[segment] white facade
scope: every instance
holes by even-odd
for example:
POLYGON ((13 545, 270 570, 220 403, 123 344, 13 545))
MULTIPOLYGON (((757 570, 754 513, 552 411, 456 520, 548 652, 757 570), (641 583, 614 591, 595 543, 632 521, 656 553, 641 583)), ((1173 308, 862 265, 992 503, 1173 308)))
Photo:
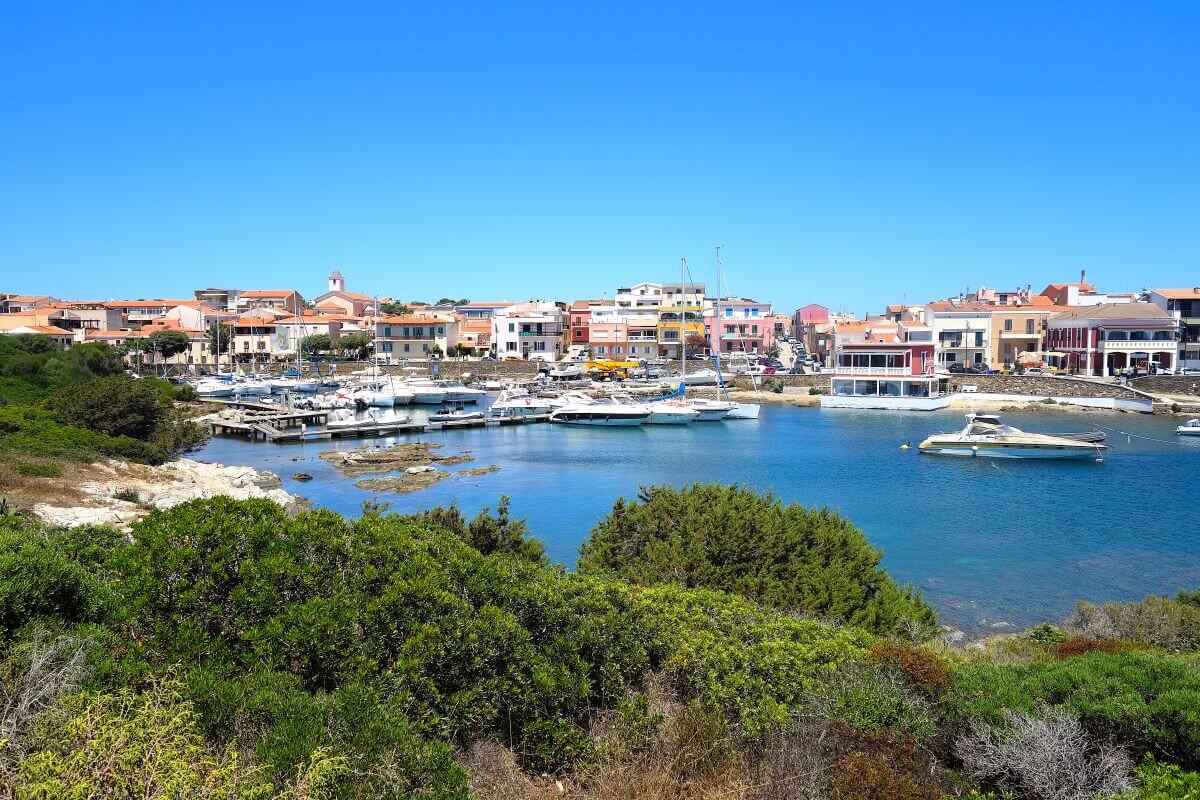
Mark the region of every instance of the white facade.
POLYGON ((492 320, 492 339, 496 357, 500 359, 513 358, 553 361, 562 359, 563 312, 556 304, 547 302, 529 302, 496 310, 492 320))
POLYGON ((926 306, 925 323, 932 328, 938 367, 945 369, 956 363, 968 366, 978 364, 988 365, 990 361, 992 316, 988 308, 943 308, 949 302, 940 302, 926 306))
POLYGON ((618 307, 629 308, 651 308, 655 309, 662 303, 662 284, 649 282, 641 282, 628 287, 620 287, 617 292, 615 302, 618 307))

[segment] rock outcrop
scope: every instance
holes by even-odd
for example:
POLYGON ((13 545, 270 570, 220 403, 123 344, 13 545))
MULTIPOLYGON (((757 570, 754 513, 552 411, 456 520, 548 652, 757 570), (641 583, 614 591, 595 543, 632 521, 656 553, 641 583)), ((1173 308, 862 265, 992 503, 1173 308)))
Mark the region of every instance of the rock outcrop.
POLYGON ((37 503, 32 506, 32 513, 46 523, 71 526, 88 525, 106 525, 124 528, 154 510, 168 508, 191 500, 223 496, 239 499, 264 498, 290 508, 302 505, 299 498, 281 489, 281 480, 273 473, 242 467, 213 464, 187 459, 179 459, 156 467, 117 461, 110 461, 90 465, 87 478, 74 486, 83 501, 75 505, 65 506, 48 503, 37 503))

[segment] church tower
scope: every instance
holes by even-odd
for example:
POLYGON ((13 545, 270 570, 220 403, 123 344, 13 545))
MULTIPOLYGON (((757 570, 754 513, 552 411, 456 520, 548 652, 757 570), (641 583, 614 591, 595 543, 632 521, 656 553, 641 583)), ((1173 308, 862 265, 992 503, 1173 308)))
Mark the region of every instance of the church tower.
POLYGON ((335 269, 328 279, 328 292, 344 292, 345 290, 344 286, 345 280, 339 270, 335 269))

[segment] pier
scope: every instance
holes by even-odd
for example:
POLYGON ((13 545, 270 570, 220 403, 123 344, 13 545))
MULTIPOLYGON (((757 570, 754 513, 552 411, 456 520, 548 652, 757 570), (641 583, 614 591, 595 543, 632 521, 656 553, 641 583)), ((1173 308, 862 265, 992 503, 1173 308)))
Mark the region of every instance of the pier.
POLYGON ((444 422, 382 421, 374 423, 367 422, 344 429, 323 427, 328 417, 327 411, 285 411, 249 409, 245 403, 240 403, 247 412, 237 419, 210 418, 206 421, 213 435, 239 436, 275 443, 288 443, 341 438, 362 438, 402 434, 418 434, 455 429, 493 427, 547 422, 550 414, 519 416, 509 416, 444 422), (309 429, 308 425, 317 425, 316 429, 309 429))

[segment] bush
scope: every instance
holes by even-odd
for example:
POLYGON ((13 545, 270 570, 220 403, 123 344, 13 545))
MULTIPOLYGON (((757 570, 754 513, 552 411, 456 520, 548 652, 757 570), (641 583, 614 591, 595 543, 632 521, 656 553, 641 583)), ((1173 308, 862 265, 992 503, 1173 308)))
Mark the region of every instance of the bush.
POLYGON ((821 388, 814 386, 808 389, 808 393, 811 397, 813 395, 818 395, 822 394, 821 388))
POLYGON ((1188 601, 1189 595, 1183 592, 1178 598, 1152 597, 1133 603, 1113 603, 1102 606, 1079 602, 1069 626, 1083 637, 1095 639, 1115 638, 1175 651, 1190 651, 1200 647, 1200 605, 1188 601))
POLYGON ((111 587, 95 573, 107 550, 120 548, 120 534, 106 529, 45 529, 17 517, 3 515, 0 519, 0 646, 10 641, 19 629, 36 620, 50 620, 71 623, 98 621, 106 617, 113 599, 111 587))
POLYGON ((30 477, 59 477, 62 473, 61 467, 56 464, 48 463, 22 462, 18 462, 13 466, 19 475, 30 477))
POLYGON ((867 655, 871 661, 886 667, 902 676, 910 688, 927 698, 935 700, 948 692, 953 686, 950 666, 944 659, 927 649, 896 641, 883 641, 872 646, 867 655))
MULTIPOLYGON (((73 696, 64 705, 61 715, 47 721, 35 735, 39 747, 17 765, 17 798, 86 797, 138 797, 154 800, 182 797, 207 797, 252 800, 271 797, 272 788, 255 769, 241 762, 235 748, 212 749, 196 729, 194 712, 171 683, 154 683, 145 694, 126 689, 115 693, 86 693, 73 696)), ((326 798, 336 778, 348 768, 345 760, 318 751, 301 770, 290 792, 280 793, 280 797, 326 798)))
POLYGON ((933 610, 909 587, 899 588, 879 565, 882 556, 856 527, 835 512, 783 503, 769 493, 760 494, 743 487, 708 484, 678 490, 668 487, 643 487, 636 501, 618 500, 611 513, 597 524, 582 547, 579 568, 583 573, 611 573, 635 583, 671 582, 687 587, 704 587, 737 593, 762 603, 824 619, 853 624, 875 632, 928 634, 937 624, 933 610))
POLYGON ((1089 736, 1076 717, 1063 709, 1051 708, 1036 716, 1017 711, 1005 711, 1003 724, 998 726, 977 723, 956 742, 956 750, 967 774, 1032 800, 1093 800, 1116 797, 1132 786, 1132 759, 1119 748, 1089 736))
POLYGON ((1114 740, 1139 751, 1152 751, 1185 766, 1200 763, 1200 669, 1188 661, 1153 651, 1131 651, 1114 654, 1094 653, 1057 661, 1036 661, 1026 664, 999 664, 983 663, 960 666, 954 673, 954 688, 949 704, 955 716, 964 722, 978 717, 993 725, 1002 725, 1009 710, 1031 714, 1045 706, 1058 706, 1079 717, 1087 732, 1098 740, 1114 740))
POLYGON ((1193 772, 1186 772, 1174 765, 1162 763, 1149 756, 1140 765, 1137 772, 1137 787, 1123 796, 1128 800, 1200 800, 1200 774, 1193 772))
POLYGON ((91 381, 68 384, 56 391, 49 399, 47 404, 61 423, 112 436, 123 436, 148 441, 168 418, 169 404, 152 380, 137 380, 122 375, 106 377, 91 381))
POLYGON ((0 449, 26 453, 31 455, 79 461, 91 461, 101 458, 119 458, 154 464, 163 462, 167 454, 155 445, 125 436, 115 437, 59 423, 51 413, 40 409, 15 406, 0 408, 0 449))

